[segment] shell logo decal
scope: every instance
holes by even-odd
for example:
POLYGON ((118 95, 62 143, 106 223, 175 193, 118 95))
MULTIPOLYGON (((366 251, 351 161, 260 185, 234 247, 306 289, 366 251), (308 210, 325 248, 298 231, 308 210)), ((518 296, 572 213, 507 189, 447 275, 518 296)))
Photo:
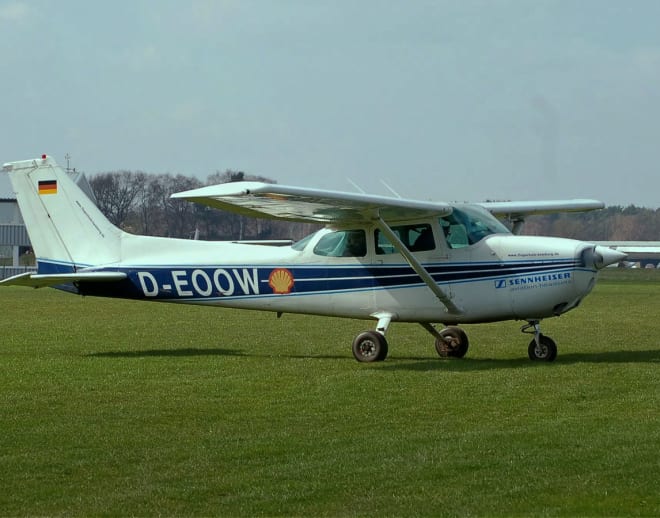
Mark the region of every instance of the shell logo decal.
POLYGON ((277 268, 272 271, 269 276, 268 283, 273 290, 274 293, 279 294, 289 294, 294 284, 294 278, 292 274, 288 269, 282 268, 277 268))

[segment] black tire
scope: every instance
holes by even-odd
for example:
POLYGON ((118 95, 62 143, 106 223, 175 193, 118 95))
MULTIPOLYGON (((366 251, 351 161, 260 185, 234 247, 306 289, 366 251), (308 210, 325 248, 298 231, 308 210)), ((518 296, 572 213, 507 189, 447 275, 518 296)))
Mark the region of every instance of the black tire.
POLYGON ((440 334, 444 339, 436 339, 435 346, 437 353, 442 357, 463 358, 467 353, 469 346, 469 341, 467 335, 461 328, 454 326, 450 326, 440 331, 440 334))
POLYGON ((382 334, 375 331, 366 331, 357 336, 354 340, 352 346, 352 351, 355 358, 359 362, 371 362, 382 361, 387 357, 388 351, 388 345, 386 339, 382 334))
POLYGON ((528 349, 529 358, 533 361, 541 361, 550 362, 554 361, 557 355, 557 347, 554 341, 550 338, 540 333, 539 338, 539 342, 538 346, 535 339, 531 340, 528 349))

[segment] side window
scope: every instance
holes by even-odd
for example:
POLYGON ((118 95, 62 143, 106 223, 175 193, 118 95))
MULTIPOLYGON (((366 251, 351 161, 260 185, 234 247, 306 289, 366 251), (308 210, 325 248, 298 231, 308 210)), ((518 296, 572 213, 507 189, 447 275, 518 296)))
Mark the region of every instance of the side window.
MULTIPOLYGON (((406 247, 412 252, 433 250, 435 247, 435 243, 431 226, 428 224, 417 224, 415 225, 405 225, 392 227, 393 231, 406 247)), ((377 229, 375 232, 376 254, 383 255, 398 253, 393 244, 377 229)))
POLYGON ((366 254, 366 236, 364 230, 349 230, 345 231, 338 231, 327 234, 322 237, 314 248, 314 252, 316 255, 332 257, 364 257, 366 254))

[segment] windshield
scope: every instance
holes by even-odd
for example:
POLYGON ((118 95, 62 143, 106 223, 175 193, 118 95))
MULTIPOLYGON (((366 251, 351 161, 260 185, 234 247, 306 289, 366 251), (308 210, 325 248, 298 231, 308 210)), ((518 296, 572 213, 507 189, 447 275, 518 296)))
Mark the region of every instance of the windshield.
POLYGON ((316 235, 316 232, 313 233, 306 236, 300 240, 292 244, 291 247, 295 250, 300 251, 304 250, 304 249, 312 238, 316 235))
POLYGON ((439 219, 440 224, 446 239, 447 243, 450 248, 459 248, 468 246, 477 243, 485 237, 489 235, 501 233, 510 233, 507 227, 486 210, 477 206, 466 206, 460 208, 454 208, 452 214, 439 219))

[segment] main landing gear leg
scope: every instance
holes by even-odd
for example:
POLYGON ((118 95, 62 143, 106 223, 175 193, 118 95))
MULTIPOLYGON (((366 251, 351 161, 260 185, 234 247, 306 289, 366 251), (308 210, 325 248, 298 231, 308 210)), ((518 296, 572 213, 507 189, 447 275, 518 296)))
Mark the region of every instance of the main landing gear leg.
POLYGON ((557 357, 557 347, 555 343, 550 337, 543 335, 540 331, 540 320, 531 320, 525 325, 521 327, 521 332, 535 335, 529 344, 528 351, 529 358, 533 361, 540 361, 551 362, 557 357))
POLYGON ((355 358, 358 362, 373 362, 382 361, 387 357, 388 351, 388 344, 385 337, 385 333, 392 319, 392 314, 376 314, 372 316, 378 317, 378 323, 375 331, 366 331, 359 334, 354 340, 352 346, 352 351, 355 358))
POLYGON ((468 351, 469 343, 467 335, 460 327, 454 326, 449 326, 438 332, 434 326, 428 323, 420 323, 427 331, 435 337, 435 348, 440 357, 444 357, 463 358, 468 351))

